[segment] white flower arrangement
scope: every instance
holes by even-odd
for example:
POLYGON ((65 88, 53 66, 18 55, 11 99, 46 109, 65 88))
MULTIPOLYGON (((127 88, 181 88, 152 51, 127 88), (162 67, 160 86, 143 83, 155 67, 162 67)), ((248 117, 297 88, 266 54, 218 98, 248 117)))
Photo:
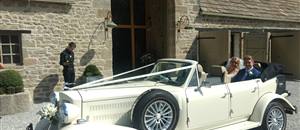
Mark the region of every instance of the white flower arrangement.
POLYGON ((55 116, 56 116, 57 108, 54 104, 48 104, 44 106, 43 106, 39 112, 38 113, 41 117, 41 119, 45 118, 51 121, 52 121, 55 116))

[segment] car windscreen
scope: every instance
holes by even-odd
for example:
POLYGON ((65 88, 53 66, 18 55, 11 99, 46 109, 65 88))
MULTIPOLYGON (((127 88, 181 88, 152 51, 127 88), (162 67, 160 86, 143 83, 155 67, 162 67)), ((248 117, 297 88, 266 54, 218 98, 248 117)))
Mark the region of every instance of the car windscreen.
POLYGON ((109 77, 94 81, 78 86, 76 86, 76 89, 89 88, 94 88, 102 86, 107 86, 130 83, 130 84, 134 86, 138 86, 139 85, 133 83, 146 83, 143 81, 149 81, 154 82, 157 86, 158 84, 156 83, 159 83, 176 86, 180 86, 185 83, 186 80, 189 74, 192 67, 192 63, 187 62, 173 61, 167 61, 163 60, 165 61, 161 61, 144 66, 128 71, 109 77))
POLYGON ((169 85, 180 86, 185 83, 186 80, 190 71, 190 68, 182 69, 182 67, 185 67, 191 65, 190 63, 182 62, 176 62, 164 61, 160 61, 162 62, 158 62, 154 67, 151 73, 163 72, 169 70, 171 71, 169 72, 168 72, 151 76, 147 77, 146 80, 163 83, 169 85))

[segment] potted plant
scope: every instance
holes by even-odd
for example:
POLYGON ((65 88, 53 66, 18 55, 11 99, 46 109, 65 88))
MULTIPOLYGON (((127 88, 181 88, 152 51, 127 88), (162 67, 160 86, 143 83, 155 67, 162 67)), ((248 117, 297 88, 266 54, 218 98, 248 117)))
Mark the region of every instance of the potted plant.
POLYGON ((28 111, 32 105, 32 103, 30 99, 29 93, 25 92, 24 93, 24 88, 22 76, 16 71, 14 70, 5 70, 0 72, 0 102, 2 102, 0 105, 0 117, 1 115, 12 114, 14 113, 28 111))
POLYGON ((84 71, 83 75, 86 79, 86 82, 90 82, 95 80, 100 79, 103 77, 102 73, 100 72, 96 65, 92 64, 91 64, 87 66, 86 67, 84 71))
POLYGON ((17 71, 13 70, 7 70, 0 72, 0 95, 2 91, 2 94, 12 94, 22 92, 24 91, 23 81, 21 76, 17 71))

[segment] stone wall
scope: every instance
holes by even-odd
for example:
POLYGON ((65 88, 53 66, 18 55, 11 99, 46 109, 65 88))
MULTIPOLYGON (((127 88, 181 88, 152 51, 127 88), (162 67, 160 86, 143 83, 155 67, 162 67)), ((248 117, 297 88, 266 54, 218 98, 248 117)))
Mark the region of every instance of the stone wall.
MULTIPOLYGON (((179 33, 177 28, 175 37, 176 39, 176 57, 179 58, 185 58, 190 59, 197 60, 196 54, 197 50, 196 49, 197 43, 197 39, 196 39, 198 32, 199 31, 195 30, 189 29, 191 30, 184 29, 180 29, 180 31, 179 33)), ((194 19, 196 18, 200 7, 199 4, 200 1, 196 0, 176 0, 175 3, 175 20, 176 22, 179 21, 182 16, 188 16, 190 25, 194 24, 194 19)))
POLYGON ((106 32, 104 30, 103 22, 110 8, 110 0, 77 0, 72 3, 55 3, 32 1, 33 2, 14 0, 2 0, 0 3, 0 30, 27 30, 32 32, 30 33, 23 33, 22 36, 23 65, 6 65, 6 69, 14 69, 19 70, 24 78, 25 88, 31 90, 31 91, 35 99, 46 99, 50 91, 56 86, 62 86, 63 79, 62 72, 62 67, 58 64, 60 52, 66 47, 68 43, 72 41, 78 44, 75 50, 75 58, 76 78, 79 78, 87 64, 96 64, 105 77, 112 74, 112 51, 111 29, 106 32), (105 41, 105 35, 107 32, 108 36, 105 41))

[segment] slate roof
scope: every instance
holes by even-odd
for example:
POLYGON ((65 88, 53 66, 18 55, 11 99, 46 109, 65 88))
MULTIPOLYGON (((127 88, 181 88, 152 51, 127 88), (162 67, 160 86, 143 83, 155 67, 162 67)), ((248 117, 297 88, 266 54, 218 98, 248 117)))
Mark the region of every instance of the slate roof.
POLYGON ((291 22, 300 22, 300 0, 200 0, 200 12, 205 15, 212 15, 225 16, 243 18, 257 19, 268 20, 282 21, 291 22))

